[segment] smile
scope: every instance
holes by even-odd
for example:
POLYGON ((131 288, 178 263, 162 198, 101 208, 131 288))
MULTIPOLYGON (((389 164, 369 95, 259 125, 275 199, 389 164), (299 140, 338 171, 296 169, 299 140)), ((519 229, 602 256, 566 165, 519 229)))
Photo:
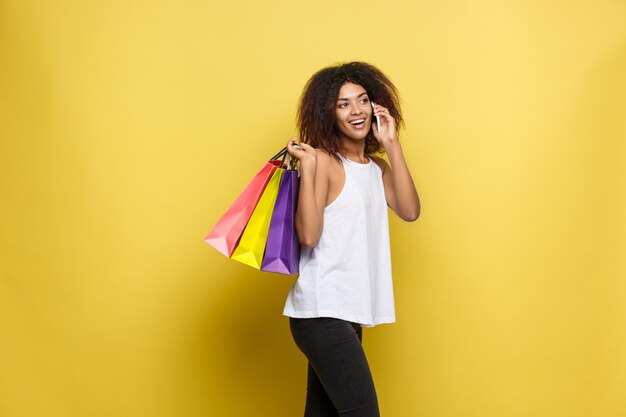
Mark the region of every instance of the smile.
POLYGON ((365 118, 361 118, 350 121, 349 122, 353 129, 358 130, 362 130, 365 128, 366 124, 365 121, 367 120, 365 118))
POLYGON ((353 129, 358 130, 362 130, 364 129, 366 125, 365 121, 367 120, 363 118, 359 119, 357 119, 349 122, 353 129))

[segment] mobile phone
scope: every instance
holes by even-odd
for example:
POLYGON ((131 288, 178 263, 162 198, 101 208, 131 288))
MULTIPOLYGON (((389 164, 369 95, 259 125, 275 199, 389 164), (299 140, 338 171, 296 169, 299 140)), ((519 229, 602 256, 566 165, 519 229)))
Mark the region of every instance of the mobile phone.
MULTIPOLYGON (((377 115, 375 116, 376 120, 377 129, 378 133, 381 133, 380 117, 381 116, 377 115)), ((374 102, 371 102, 372 107, 372 111, 374 110, 374 106, 373 108, 374 102)), ((373 113, 372 114, 373 116, 373 113)))

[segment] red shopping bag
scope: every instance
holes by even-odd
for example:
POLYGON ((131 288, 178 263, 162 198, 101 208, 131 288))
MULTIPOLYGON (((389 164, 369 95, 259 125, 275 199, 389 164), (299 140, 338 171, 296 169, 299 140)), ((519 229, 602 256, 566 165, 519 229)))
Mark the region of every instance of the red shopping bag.
POLYGON ((269 160, 261 169, 241 193, 203 240, 229 258, 236 248, 243 232, 264 190, 275 171, 283 163, 278 159, 286 153, 286 149, 284 149, 269 160))

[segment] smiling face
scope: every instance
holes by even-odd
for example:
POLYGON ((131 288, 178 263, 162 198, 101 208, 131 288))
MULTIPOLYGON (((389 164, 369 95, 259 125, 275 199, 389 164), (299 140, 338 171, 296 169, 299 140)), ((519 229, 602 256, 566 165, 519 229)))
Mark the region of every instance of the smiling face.
POLYGON ((372 106, 366 91, 362 86, 350 82, 346 82, 341 86, 335 108, 336 124, 338 130, 342 137, 353 140, 364 140, 367 136, 371 129, 372 111, 372 106))

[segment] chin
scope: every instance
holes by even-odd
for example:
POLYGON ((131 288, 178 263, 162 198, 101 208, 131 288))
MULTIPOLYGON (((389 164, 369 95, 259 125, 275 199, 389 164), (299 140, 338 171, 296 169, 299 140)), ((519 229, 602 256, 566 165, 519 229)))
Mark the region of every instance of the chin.
POLYGON ((368 136, 372 128, 364 129, 364 131, 362 132, 355 132, 351 131, 345 132, 341 132, 344 137, 349 139, 351 140, 360 141, 364 141, 368 136))
POLYGON ((362 136, 346 135, 344 133, 343 137, 349 140, 358 142, 359 141, 365 141, 367 137, 367 135, 362 136))

